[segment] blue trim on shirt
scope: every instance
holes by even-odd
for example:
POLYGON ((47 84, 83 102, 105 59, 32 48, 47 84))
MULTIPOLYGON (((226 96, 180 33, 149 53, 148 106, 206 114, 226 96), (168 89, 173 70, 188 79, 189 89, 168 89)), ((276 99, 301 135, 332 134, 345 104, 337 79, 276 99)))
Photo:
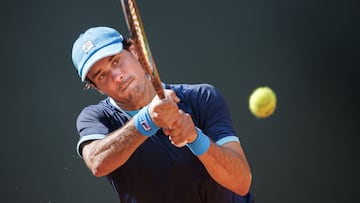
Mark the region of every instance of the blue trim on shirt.
POLYGON ((80 152, 80 148, 81 144, 87 141, 94 140, 104 139, 106 136, 107 135, 99 134, 94 134, 90 135, 82 136, 79 140, 77 144, 76 149, 78 154, 82 159, 82 154, 80 152))
POLYGON ((226 136, 228 137, 224 137, 220 139, 217 141, 216 142, 217 145, 223 145, 230 142, 240 142, 239 137, 235 136, 226 136))

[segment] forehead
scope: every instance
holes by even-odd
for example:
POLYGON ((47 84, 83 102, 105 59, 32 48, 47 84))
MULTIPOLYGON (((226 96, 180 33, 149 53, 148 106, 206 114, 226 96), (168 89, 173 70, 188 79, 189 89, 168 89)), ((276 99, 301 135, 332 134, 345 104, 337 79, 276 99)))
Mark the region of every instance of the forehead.
POLYGON ((116 56, 117 55, 111 55, 113 56, 108 56, 101 59, 94 63, 91 67, 87 75, 88 77, 92 78, 93 74, 97 72, 103 67, 104 67, 105 64, 109 63, 112 59, 112 58, 116 56))
POLYGON ((119 53, 114 55, 113 55, 105 57, 97 61, 92 65, 87 74, 87 76, 89 79, 93 79, 101 70, 107 67, 108 67, 109 63, 111 63, 114 58, 118 56, 122 59, 132 58, 128 56, 130 56, 131 55, 129 51, 124 49, 119 53))

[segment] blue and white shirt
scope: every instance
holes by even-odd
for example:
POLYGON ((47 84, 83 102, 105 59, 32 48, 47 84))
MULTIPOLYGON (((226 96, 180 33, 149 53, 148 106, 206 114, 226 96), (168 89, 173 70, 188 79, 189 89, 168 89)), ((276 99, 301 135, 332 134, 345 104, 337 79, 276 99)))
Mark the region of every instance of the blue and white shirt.
MULTIPOLYGON (((144 143, 139 146, 126 163, 107 176, 112 186, 117 193, 122 203, 157 203, 161 202, 184 203, 200 203, 204 202, 211 203, 238 203, 253 202, 252 198, 250 194, 244 197, 238 195, 223 187, 212 179, 205 168, 195 155, 186 147, 179 148, 171 144, 167 136, 163 134, 162 130, 158 130, 156 134, 148 138, 144 143)), ((219 145, 222 145, 229 142, 239 142, 239 139, 235 132, 227 105, 224 99, 217 90, 213 86, 206 84, 191 85, 183 84, 178 84, 174 85, 166 84, 164 88, 174 90, 176 94, 181 100, 178 104, 179 108, 191 115, 194 123, 200 129, 211 139, 219 145)), ((80 137, 79 141, 77 145, 77 150, 80 156, 82 151, 81 144, 87 141, 92 140, 103 139, 111 132, 123 126, 132 116, 134 112, 127 112, 118 107, 111 98, 106 98, 95 105, 91 105, 83 109, 77 120, 77 127, 80 137)))

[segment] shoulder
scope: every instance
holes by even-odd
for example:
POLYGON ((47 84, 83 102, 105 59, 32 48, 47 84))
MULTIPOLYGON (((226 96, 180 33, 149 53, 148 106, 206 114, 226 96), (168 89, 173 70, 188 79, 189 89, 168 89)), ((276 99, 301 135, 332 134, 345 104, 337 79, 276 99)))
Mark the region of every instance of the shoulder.
POLYGON ((207 83, 201 83, 199 84, 165 84, 165 88, 170 89, 186 91, 192 91, 190 90, 196 91, 208 89, 214 89, 216 88, 212 85, 207 83))
POLYGON ((210 84, 206 83, 203 83, 199 84, 167 84, 166 87, 168 89, 173 89, 176 93, 181 95, 185 95, 189 96, 190 95, 193 97, 203 97, 207 98, 210 96, 221 96, 219 93, 219 92, 216 87, 210 84))
POLYGON ((120 127, 126 123, 130 118, 125 112, 120 110, 116 108, 111 104, 108 98, 101 101, 97 104, 87 106, 81 111, 76 121, 76 124, 78 131, 81 135, 98 134, 106 134, 120 127))
POLYGON ((86 116, 100 116, 106 114, 106 112, 110 112, 113 111, 111 107, 107 101, 109 99, 103 99, 105 100, 101 100, 99 103, 86 106, 87 107, 84 107, 80 113, 79 118, 86 116))
POLYGON ((100 101, 99 103, 90 105, 87 106, 82 109, 81 113, 89 114, 105 114, 112 115, 112 114, 120 112, 121 113, 125 113, 124 111, 120 109, 115 107, 111 102, 109 97, 100 101))
POLYGON ((79 121, 96 120, 102 120, 108 118, 121 117, 126 118, 127 114, 124 112, 118 109, 112 105, 109 98, 108 98, 101 100, 99 103, 86 106, 87 107, 83 108, 79 115, 77 120, 79 121))
POLYGON ((205 111, 209 108, 217 108, 221 106, 226 106, 226 102, 224 98, 215 86, 207 83, 203 83, 199 84, 166 84, 165 88, 174 90, 176 94, 180 99, 182 101, 180 106, 188 111, 205 111), (189 104, 192 107, 189 110, 189 104))

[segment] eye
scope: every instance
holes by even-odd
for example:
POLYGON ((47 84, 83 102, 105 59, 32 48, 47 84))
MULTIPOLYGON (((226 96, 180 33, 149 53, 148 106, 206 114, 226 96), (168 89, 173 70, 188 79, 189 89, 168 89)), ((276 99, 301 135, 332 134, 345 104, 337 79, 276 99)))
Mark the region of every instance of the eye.
POLYGON ((106 75, 104 74, 106 73, 101 73, 97 78, 98 81, 100 81, 104 79, 106 75))
POLYGON ((114 57, 112 61, 112 65, 115 66, 119 64, 120 57, 114 57))

